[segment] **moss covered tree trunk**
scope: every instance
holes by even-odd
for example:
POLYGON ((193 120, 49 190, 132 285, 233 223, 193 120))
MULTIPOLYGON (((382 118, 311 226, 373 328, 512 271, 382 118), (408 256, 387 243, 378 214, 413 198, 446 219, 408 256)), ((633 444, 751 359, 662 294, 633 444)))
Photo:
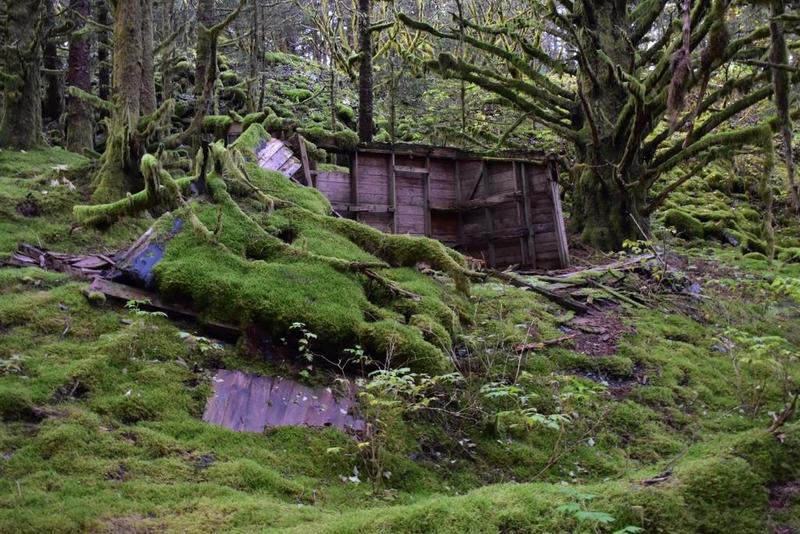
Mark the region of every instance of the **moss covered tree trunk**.
MULTIPOLYGON (((90 42, 87 35, 82 31, 85 25, 84 20, 90 16, 90 5, 89 0, 70 0, 69 8, 71 21, 74 25, 69 44, 68 67, 66 77, 66 86, 75 87, 88 93, 91 89, 90 42)), ((66 135, 65 145, 70 151, 81 152, 84 148, 93 149, 94 129, 92 119, 92 110, 88 103, 79 98, 68 96, 65 125, 66 135)))
POLYGON ((359 71, 359 96, 358 129, 359 141, 363 143, 372 142, 374 127, 373 72, 373 60, 372 41, 370 27, 370 18, 371 0, 359 0, 359 25, 358 23, 360 64, 359 71))
POLYGON ((602 51, 617 65, 630 65, 630 50, 621 29, 628 27, 626 3, 606 0, 591 3, 581 2, 583 8, 575 13, 584 25, 577 37, 581 43, 583 67, 577 76, 580 105, 573 118, 582 133, 575 144, 579 162, 574 171, 576 182, 573 194, 573 206, 570 223, 584 241, 606 250, 620 248, 625 239, 641 239, 641 232, 636 224, 647 229, 647 217, 643 216, 647 190, 644 183, 638 184, 642 168, 639 142, 629 143, 628 128, 621 133, 615 129, 615 119, 629 100, 630 94, 619 75, 609 64, 602 51))
POLYGON ((64 109, 64 90, 63 65, 58 53, 58 44, 59 36, 51 35, 56 26, 56 22, 54 0, 45 0, 45 10, 44 29, 46 37, 43 42, 43 59, 45 87, 42 108, 44 123, 59 122, 64 109))
MULTIPOLYGON (((104 30, 99 30, 97 36, 98 48, 97 52, 98 70, 97 74, 98 82, 98 96, 104 100, 108 100, 110 96, 111 74, 110 62, 109 58, 110 52, 110 40, 109 33, 104 30)), ((102 27, 106 27, 111 23, 110 19, 109 6, 107 0, 96 0, 97 21, 102 27)))
POLYGON ((195 97, 200 97, 204 90, 204 84, 207 78, 207 71, 210 60, 211 48, 210 37, 206 30, 212 27, 214 19, 213 14, 214 4, 214 0, 198 0, 197 9, 196 52, 195 93, 195 97))
POLYGON ((102 165, 96 180, 96 188, 92 199, 98 202, 105 202, 119 198, 128 191, 137 191, 142 188, 143 183, 138 169, 143 150, 137 131, 138 122, 142 116, 154 110, 155 102, 154 75, 151 58, 143 57, 148 53, 152 56, 152 0, 129 0, 116 2, 114 12, 114 39, 112 81, 112 95, 113 107, 106 146, 102 159, 102 165))
POLYGON ((41 48, 43 5, 42 0, 5 0, 3 7, 6 15, 3 24, 6 45, 3 50, 4 64, 3 71, 0 75, 3 84, 4 96, 4 113, 0 127, 0 147, 26 149, 43 143, 42 128, 41 83, 42 53, 41 48))

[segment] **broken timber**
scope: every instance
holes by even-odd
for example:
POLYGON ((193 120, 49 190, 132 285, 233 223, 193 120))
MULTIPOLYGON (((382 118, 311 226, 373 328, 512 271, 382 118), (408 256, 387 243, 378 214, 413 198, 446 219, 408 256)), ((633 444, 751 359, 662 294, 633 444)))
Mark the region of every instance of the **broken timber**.
POLYGON ((203 418, 205 422, 222 426, 238 432, 262 432, 265 428, 287 426, 336 427, 349 432, 364 431, 364 421, 354 415, 356 401, 353 385, 344 395, 337 397, 330 387, 308 387, 292 380, 275 377, 262 376, 236 371, 219 369, 212 380, 214 392, 207 402, 203 418))
MULTIPOLYGON (((302 138, 298 137, 302 161, 292 155, 292 151, 283 141, 273 138, 256 151, 259 164, 264 169, 276 170, 322 192, 329 199, 336 214, 355 219, 385 232, 418 235, 435 238, 467 255, 482 259, 492 268, 516 265, 531 267, 538 270, 561 269, 569 267, 569 254, 555 160, 543 154, 510 155, 506 158, 488 158, 456 149, 418 145, 362 145, 352 152, 341 153, 350 163, 350 172, 320 171, 312 169, 302 138)), ((323 146, 329 151, 338 152, 338 148, 323 146)))
POLYGON ((427 236, 437 239, 467 255, 483 259, 491 268, 521 265, 540 270, 565 268, 569 266, 568 245, 561 206, 556 162, 544 155, 519 155, 506 158, 488 158, 455 149, 417 145, 393 145, 370 144, 358 147, 354 152, 342 154, 350 160, 351 172, 317 172, 311 185, 321 191, 329 200, 338 213, 387 232, 427 236))

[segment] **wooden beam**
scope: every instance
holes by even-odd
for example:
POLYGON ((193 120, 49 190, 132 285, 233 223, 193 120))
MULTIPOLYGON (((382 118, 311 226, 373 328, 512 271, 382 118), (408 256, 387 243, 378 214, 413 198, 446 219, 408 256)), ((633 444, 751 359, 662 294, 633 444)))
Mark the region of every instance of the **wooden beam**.
POLYGON ((424 223, 424 230, 426 237, 431 237, 432 233, 431 211, 430 206, 430 158, 426 156, 426 165, 424 170, 423 197, 424 223))
POLYGON ((397 233, 398 224, 396 210, 396 187, 395 164, 395 156, 394 152, 391 152, 388 162, 389 192, 389 202, 392 209, 392 218, 391 225, 392 233, 397 233))
MULTIPOLYGON (((526 238, 522 237, 519 238, 520 254, 520 263, 525 264, 529 264, 529 256, 526 238)), ((523 208, 524 196, 521 200, 518 196, 516 204, 517 218, 518 222, 527 227, 527 219, 523 208)), ((514 179, 517 190, 520 190, 520 170, 521 164, 515 161, 512 164, 514 179)))
POLYGON ((305 180, 306 180, 306 185, 316 188, 316 176, 311 174, 310 164, 306 146, 304 138, 298 134, 298 140, 301 156, 302 167, 305 180))
MULTIPOLYGON (((462 195, 461 162, 458 160, 455 161, 455 184, 456 192, 455 205, 459 204, 462 200, 462 195)), ((458 213, 457 229, 458 241, 463 243, 464 239, 464 234, 463 215, 460 209, 458 213)))
MULTIPOLYGON (((491 176, 487 168, 486 162, 482 160, 481 167, 481 178, 484 178, 484 186, 486 193, 486 198, 490 197, 492 192, 491 189, 491 176)), ((494 233, 494 223, 493 212, 489 206, 483 207, 487 231, 490 235, 494 233)), ((494 239, 490 237, 488 242, 489 266, 493 268, 496 267, 496 255, 494 239)))
POLYGON ((549 160, 547 166, 547 173, 549 184, 549 190, 553 205, 553 214, 556 237, 556 241, 561 268, 566 268, 570 266, 568 244, 560 196, 560 190, 558 182, 558 173, 555 161, 549 160))
POLYGON ((170 315, 197 320, 208 327, 223 332, 232 337, 237 337, 242 332, 238 327, 223 323, 201 320, 197 312, 191 307, 178 302, 173 299, 162 299, 158 293, 148 291, 122 284, 116 283, 96 276, 88 289, 102 293, 107 296, 122 301, 139 301, 144 302, 146 307, 166 312, 170 315))
POLYGON ((396 173, 415 174, 423 175, 427 175, 429 171, 427 167, 415 167, 399 165, 395 165, 394 169, 396 173))
POLYGON ((533 225, 533 219, 531 211, 531 204, 533 200, 530 193, 531 189, 528 172, 528 164, 523 162, 521 165, 521 182, 523 197, 522 201, 524 217, 524 223, 529 229, 527 240, 528 256, 528 262, 531 267, 537 269, 537 264, 535 240, 535 231, 533 225))
MULTIPOLYGON (((474 199, 476 193, 484 178, 486 171, 486 162, 481 159, 481 164, 480 171, 478 179, 475 184, 471 193, 466 200, 470 200, 474 199)), ((489 193, 487 189, 487 197, 489 193)))
MULTIPOLYGON (((354 151, 352 154, 351 168, 350 173, 350 197, 351 205, 357 206, 359 202, 358 194, 359 170, 359 160, 358 151, 354 151)), ((358 221, 358 216, 356 212, 354 219, 358 221)))
POLYGON ((367 204, 363 203, 356 205, 345 203, 332 203, 331 203, 335 210, 343 212, 347 212, 356 214, 365 212, 376 213, 392 213, 395 209, 386 204, 367 204))

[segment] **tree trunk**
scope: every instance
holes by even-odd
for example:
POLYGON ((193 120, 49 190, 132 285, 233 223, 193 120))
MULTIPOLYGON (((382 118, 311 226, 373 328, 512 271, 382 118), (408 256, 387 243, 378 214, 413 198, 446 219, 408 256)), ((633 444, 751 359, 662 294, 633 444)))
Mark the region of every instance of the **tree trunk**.
POLYGON ((156 109, 156 98, 154 56, 153 31, 153 12, 152 8, 153 0, 141 0, 141 19, 142 23, 141 28, 142 33, 141 40, 142 53, 141 54, 141 65, 142 71, 140 91, 140 111, 141 115, 147 115, 153 113, 156 109))
POLYGON ((579 233, 581 241, 604 250, 620 250, 625 240, 639 240, 644 238, 637 224, 644 230, 647 228, 646 219, 642 214, 646 200, 646 192, 644 188, 633 188, 629 190, 623 190, 613 183, 610 176, 601 176, 598 171, 588 168, 578 175, 573 192, 570 223, 573 229, 579 233))
POLYGON ((114 37, 112 83, 114 105, 109 126, 108 137, 100 171, 97 177, 93 200, 97 202, 107 202, 121 197, 128 191, 141 189, 143 184, 138 167, 143 151, 137 129, 140 118, 152 111, 154 91, 153 70, 143 56, 148 51, 152 56, 152 21, 144 20, 152 14, 152 0, 130 0, 116 2, 114 13, 114 37))
POLYGON ((214 4, 214 0, 198 0, 197 10, 196 51, 195 96, 198 97, 203 93, 204 84, 207 77, 206 71, 209 63, 209 56, 211 49, 207 32, 203 31, 203 26, 207 29, 213 26, 214 19, 213 14, 214 4))
POLYGON ((5 5, 6 17, 3 30, 6 34, 4 42, 9 44, 4 48, 4 69, 0 76, 4 89, 4 113, 0 129, 0 147, 10 147, 20 149, 27 149, 43 143, 42 128, 41 81, 42 53, 41 49, 43 5, 42 0, 29 0, 22 2, 14 0, 6 0, 5 5))
POLYGON ((577 87, 582 104, 574 113, 575 126, 584 130, 586 136, 575 143, 579 164, 575 167, 576 178, 570 224, 585 242, 605 250, 618 250, 626 239, 634 240, 642 239, 642 231, 648 229, 647 218, 644 214, 647 192, 646 180, 641 174, 640 139, 629 147, 627 136, 615 130, 614 121, 627 102, 630 93, 598 51, 602 49, 618 65, 628 65, 632 59, 621 29, 629 26, 625 4, 612 0, 604 0, 593 2, 582 2, 574 15, 585 29, 580 35, 584 67, 580 70, 577 87), (615 164, 624 160, 622 167, 615 164))
POLYGON ((359 79, 359 104, 358 131, 359 141, 363 143, 371 142, 373 138, 374 126, 373 71, 373 54, 370 27, 370 18, 371 0, 359 0, 359 50, 360 56, 359 79))
MULTIPOLYGON (((90 16, 90 5, 89 0, 70 0, 69 9, 70 16, 74 25, 69 44, 68 68, 66 76, 66 86, 73 86, 86 92, 91 92, 90 40, 81 31, 85 24, 84 20, 90 16)), ((93 149, 94 128, 92 118, 92 109, 88 103, 79 98, 67 96, 67 106, 65 126, 66 134, 65 144, 68 149, 80 153, 84 148, 93 149)))
MULTIPOLYGON (((63 66, 58 54, 57 40, 49 36, 43 43, 43 65, 46 70, 44 99, 42 108, 44 123, 58 122, 64 109, 64 84, 61 72, 63 66)), ((53 0, 45 0, 45 15, 44 30, 46 34, 54 29, 56 25, 53 0)))
MULTIPOLYGON (((98 50, 97 54, 98 66, 98 96, 104 100, 108 100, 110 95, 111 75, 111 70, 109 61, 110 39, 107 31, 99 31, 98 36, 98 50)), ((109 16, 109 8, 107 0, 97 0, 96 5, 98 23, 104 26, 108 26, 111 22, 109 16)))

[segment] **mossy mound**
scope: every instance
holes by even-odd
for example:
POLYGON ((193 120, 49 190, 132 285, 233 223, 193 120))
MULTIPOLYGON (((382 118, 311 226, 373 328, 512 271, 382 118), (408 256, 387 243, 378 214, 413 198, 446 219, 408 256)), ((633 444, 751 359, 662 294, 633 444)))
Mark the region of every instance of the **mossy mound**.
MULTIPOLYGON (((209 319, 247 326, 256 323, 276 338, 285 337, 294 323, 301 323, 317 336, 319 348, 332 355, 359 344, 376 358, 430 372, 439 372, 450 367, 447 353, 459 328, 459 308, 465 305, 465 297, 452 290, 452 284, 465 293, 469 284, 464 259, 438 242, 424 238, 386 234, 351 220, 332 217, 330 204, 317 190, 295 184, 279 173, 261 169, 256 163, 254 151, 269 135, 256 122, 226 151, 219 143, 211 148, 215 158, 205 179, 212 203, 197 199, 168 214, 159 223, 161 239, 168 241, 165 256, 155 269, 157 287, 163 294, 188 299, 209 319), (421 261, 446 274, 450 282, 438 282, 412 268, 421 261), (186 222, 174 237, 177 220, 186 222)), ((143 173, 160 175, 162 187, 174 183, 151 156, 143 173)), ((167 199, 188 190, 183 180, 160 194, 167 199)), ((76 213, 114 211, 116 204, 76 209, 76 213)), ((159 195, 146 196, 139 209, 159 195)))
POLYGON ((691 239, 702 238, 704 234, 704 229, 701 221, 684 211, 677 209, 670 209, 664 213, 664 225, 674 227, 680 237, 687 239, 691 239))

